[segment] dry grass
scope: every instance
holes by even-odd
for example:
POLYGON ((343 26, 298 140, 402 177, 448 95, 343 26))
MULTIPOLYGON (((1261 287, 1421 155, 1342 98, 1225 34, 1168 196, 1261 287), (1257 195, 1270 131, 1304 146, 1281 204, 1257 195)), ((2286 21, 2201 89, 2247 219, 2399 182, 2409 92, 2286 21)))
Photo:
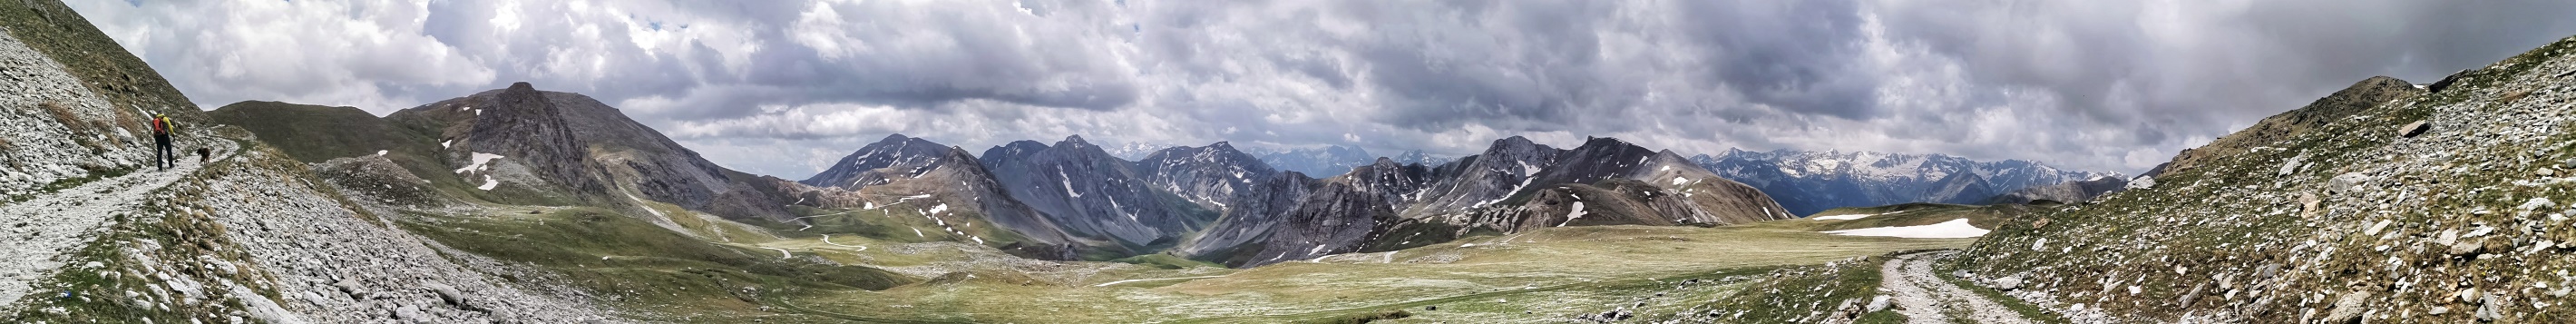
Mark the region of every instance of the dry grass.
POLYGON ((81 118, 67 106, 55 101, 47 101, 39 104, 39 107, 51 114, 55 121, 70 129, 75 133, 82 133, 91 131, 90 127, 87 123, 83 123, 81 118))

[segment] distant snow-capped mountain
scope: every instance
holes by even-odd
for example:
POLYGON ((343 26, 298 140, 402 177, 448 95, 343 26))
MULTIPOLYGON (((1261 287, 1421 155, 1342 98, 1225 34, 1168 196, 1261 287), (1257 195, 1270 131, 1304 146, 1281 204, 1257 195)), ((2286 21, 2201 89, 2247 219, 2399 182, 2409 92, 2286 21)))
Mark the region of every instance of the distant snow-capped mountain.
POLYGON ((1273 149, 1257 150, 1250 152, 1265 163, 1280 170, 1299 172, 1318 177, 1327 177, 1349 172, 1352 168, 1371 164, 1377 158, 1361 148, 1337 145, 1320 148, 1273 149))
POLYGON ((1838 207, 1873 206, 1913 202, 1957 203, 1981 203, 1998 195, 2024 188, 2106 177, 2120 177, 2116 174, 2065 170, 2030 161, 2014 160, 1987 162, 1940 154, 1898 154, 1874 152, 1807 151, 1783 150, 1760 152, 1731 149, 1714 156, 1702 154, 1691 158, 1693 162, 1724 177, 1760 188, 1794 213, 1807 214, 1838 207))
POLYGON ((1454 157, 1435 156, 1427 154, 1423 151, 1419 150, 1410 150, 1390 158, 1392 162, 1399 165, 1419 164, 1434 167, 1458 160, 1454 157))
POLYGON ((1138 161, 1155 152, 1169 148, 1184 147, 1181 145, 1177 145, 1158 143, 1145 143, 1132 142, 1124 144, 1101 147, 1103 151, 1111 155, 1120 159, 1132 161, 1138 161))

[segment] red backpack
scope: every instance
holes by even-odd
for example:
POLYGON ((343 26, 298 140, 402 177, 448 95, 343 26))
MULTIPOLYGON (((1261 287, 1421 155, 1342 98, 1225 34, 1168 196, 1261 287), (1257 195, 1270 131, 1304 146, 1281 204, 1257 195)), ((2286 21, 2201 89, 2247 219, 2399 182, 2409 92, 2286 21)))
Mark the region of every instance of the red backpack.
POLYGON ((169 134, 167 117, 156 117, 152 123, 154 133, 158 135, 164 135, 169 134))

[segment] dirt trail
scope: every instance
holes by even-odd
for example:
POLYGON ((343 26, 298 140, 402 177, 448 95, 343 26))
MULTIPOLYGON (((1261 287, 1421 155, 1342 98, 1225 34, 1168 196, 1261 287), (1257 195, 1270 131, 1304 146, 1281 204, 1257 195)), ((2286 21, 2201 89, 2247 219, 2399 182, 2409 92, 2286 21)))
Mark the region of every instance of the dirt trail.
MULTIPOLYGON (((33 199, 0 207, 0 260, 9 260, 0 264, 0 304, 15 302, 33 290, 30 283, 50 276, 65 266, 60 258, 63 254, 86 244, 108 219, 117 214, 131 214, 141 205, 148 194, 198 170, 201 166, 192 155, 166 171, 149 165, 123 176, 97 180, 77 187, 39 196, 33 199)), ((217 148, 215 161, 227 160, 238 149, 228 141, 215 141, 226 144, 217 148)))
POLYGON ((1909 318, 1910 323, 1949 323, 1960 322, 1983 323, 2036 323, 1985 297, 1952 284, 1936 276, 1931 267, 1933 261, 1953 256, 1957 251, 1936 251, 1900 255, 1887 262, 1882 269, 1882 292, 1890 294, 1899 312, 1909 318), (1954 321, 1953 316, 1962 317, 1962 321, 1954 321))

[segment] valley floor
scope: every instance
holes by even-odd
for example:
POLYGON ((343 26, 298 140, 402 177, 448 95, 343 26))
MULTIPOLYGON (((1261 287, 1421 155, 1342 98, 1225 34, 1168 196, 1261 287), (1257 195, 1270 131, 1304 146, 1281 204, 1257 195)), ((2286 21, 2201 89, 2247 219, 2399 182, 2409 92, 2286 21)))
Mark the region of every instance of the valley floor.
POLYGON ((1608 307, 1634 310, 1686 308, 1729 295, 1774 268, 1912 250, 1961 247, 1973 239, 1924 239, 1842 236, 1815 232, 1796 220, 1714 228, 1619 226, 1553 228, 1508 236, 1479 238, 1401 251, 1339 255, 1248 269, 1208 268, 1157 269, 1117 263, 1013 261, 997 253, 973 252, 944 243, 920 243, 864 248, 873 244, 854 239, 780 241, 760 245, 819 256, 844 263, 878 265, 893 271, 941 277, 924 283, 877 291, 850 291, 793 298, 791 310, 840 319, 915 319, 925 322, 1100 323, 1265 323, 1403 317, 1388 322, 1561 322, 1608 307))

